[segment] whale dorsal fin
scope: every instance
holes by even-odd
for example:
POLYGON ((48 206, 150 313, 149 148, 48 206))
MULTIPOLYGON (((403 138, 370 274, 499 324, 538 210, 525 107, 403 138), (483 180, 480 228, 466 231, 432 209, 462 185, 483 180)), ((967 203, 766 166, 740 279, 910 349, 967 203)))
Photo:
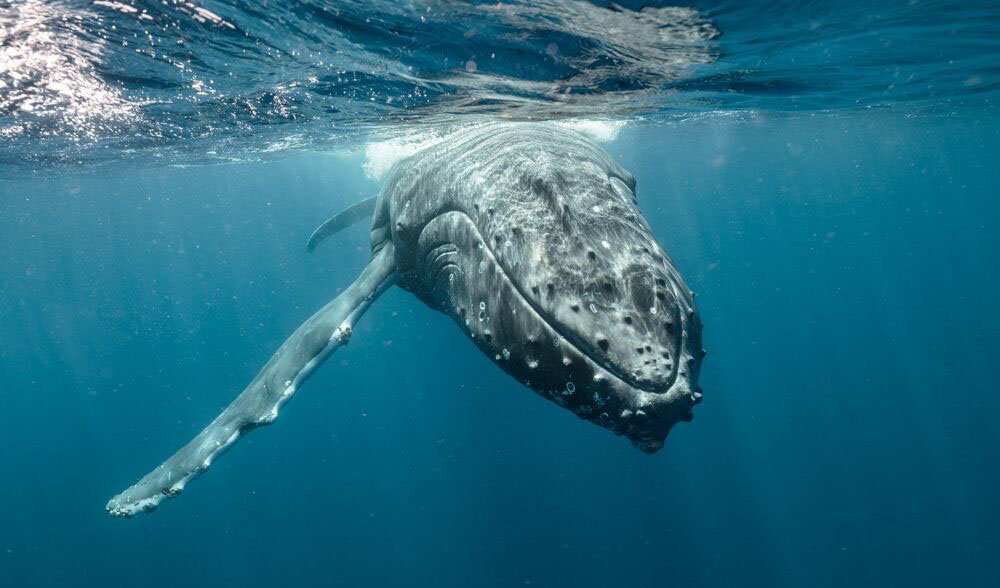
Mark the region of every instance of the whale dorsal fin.
POLYGON ((371 216, 375 209, 377 197, 371 197, 346 208, 323 223, 312 233, 307 243, 307 251, 313 251, 321 241, 346 228, 371 216))

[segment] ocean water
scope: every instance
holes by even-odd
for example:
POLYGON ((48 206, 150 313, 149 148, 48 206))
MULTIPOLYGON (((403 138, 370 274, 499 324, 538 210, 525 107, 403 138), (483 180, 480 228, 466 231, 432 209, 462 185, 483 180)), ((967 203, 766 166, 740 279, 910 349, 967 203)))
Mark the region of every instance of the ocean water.
POLYGON ((631 2, 366 2, 66 1, 14 0, 0 3, 0 586, 518 586, 689 587, 1000 586, 1000 375, 1000 191, 1000 10, 995 2, 697 2, 684 6, 631 2), (328 215, 377 192, 392 162, 457 127, 497 119, 556 121, 585 131, 637 178, 639 207, 695 293, 704 326, 703 401, 654 456, 540 398, 495 367, 449 320, 398 288, 384 293, 359 323, 349 345, 331 357, 270 427, 251 433, 176 499, 133 519, 108 518, 104 503, 192 437, 234 397, 293 329, 354 279, 370 257, 367 227, 354 226, 308 254, 305 239, 328 215))

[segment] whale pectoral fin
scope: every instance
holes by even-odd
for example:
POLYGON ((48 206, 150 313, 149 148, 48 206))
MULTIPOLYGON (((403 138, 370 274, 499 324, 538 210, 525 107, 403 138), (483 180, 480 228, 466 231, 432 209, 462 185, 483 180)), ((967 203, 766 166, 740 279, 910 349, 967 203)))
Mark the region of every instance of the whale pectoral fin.
POLYGON ((377 197, 371 197, 346 208, 323 223, 312 233, 307 243, 307 250, 312 252, 320 242, 343 229, 372 216, 377 202, 377 197))
POLYGON ((215 458, 227 449, 243 434, 258 426, 272 423, 282 406, 313 371, 337 348, 347 343, 354 324, 376 297, 395 281, 393 246, 389 244, 378 252, 354 283, 305 322, 288 338, 241 394, 195 438, 133 486, 110 500, 105 508, 112 516, 131 516, 138 512, 153 510, 165 498, 178 495, 190 480, 207 469, 215 458))

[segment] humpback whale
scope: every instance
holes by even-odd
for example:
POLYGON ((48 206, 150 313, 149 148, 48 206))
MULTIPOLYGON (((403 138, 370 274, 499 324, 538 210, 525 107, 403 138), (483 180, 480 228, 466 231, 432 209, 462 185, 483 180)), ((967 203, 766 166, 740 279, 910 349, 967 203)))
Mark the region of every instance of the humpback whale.
POLYGON ((580 417, 626 437, 645 453, 659 450, 674 423, 689 420, 702 395, 697 383, 702 358, 701 325, 692 294, 637 207, 635 179, 594 142, 573 130, 551 124, 508 122, 469 127, 397 163, 377 196, 355 205, 321 225, 308 240, 309 250, 348 225, 371 217, 371 261, 351 285, 302 324, 273 355, 242 393, 190 442, 131 487, 107 502, 108 513, 122 517, 155 509, 163 499, 179 495, 191 479, 209 468, 217 457, 251 429, 274 422, 281 408, 323 361, 350 339, 354 325, 385 289, 397 284, 427 305, 451 317, 480 350, 517 381, 580 417))

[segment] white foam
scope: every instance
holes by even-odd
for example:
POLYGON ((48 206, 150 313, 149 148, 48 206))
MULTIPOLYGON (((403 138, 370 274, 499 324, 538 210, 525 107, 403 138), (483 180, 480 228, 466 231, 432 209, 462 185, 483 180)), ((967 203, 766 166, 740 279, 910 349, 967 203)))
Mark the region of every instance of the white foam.
POLYGON ((611 142, 615 140, 621 128, 625 125, 625 121, 614 121, 590 119, 575 119, 571 120, 560 121, 555 124, 580 133, 599 143, 611 142))
POLYGON ((441 142, 448 135, 430 132, 403 137, 397 137, 368 144, 365 148, 366 161, 364 165, 364 170, 367 176, 374 180, 380 179, 398 162, 426 148, 441 142))
MULTIPOLYGON (((440 143, 455 133, 486 123, 476 123, 469 125, 400 136, 372 142, 366 145, 364 169, 367 176, 373 180, 380 180, 398 162, 422 150, 440 143)), ((613 142, 626 122, 592 119, 574 119, 555 122, 554 124, 582 134, 599 143, 613 142)))

